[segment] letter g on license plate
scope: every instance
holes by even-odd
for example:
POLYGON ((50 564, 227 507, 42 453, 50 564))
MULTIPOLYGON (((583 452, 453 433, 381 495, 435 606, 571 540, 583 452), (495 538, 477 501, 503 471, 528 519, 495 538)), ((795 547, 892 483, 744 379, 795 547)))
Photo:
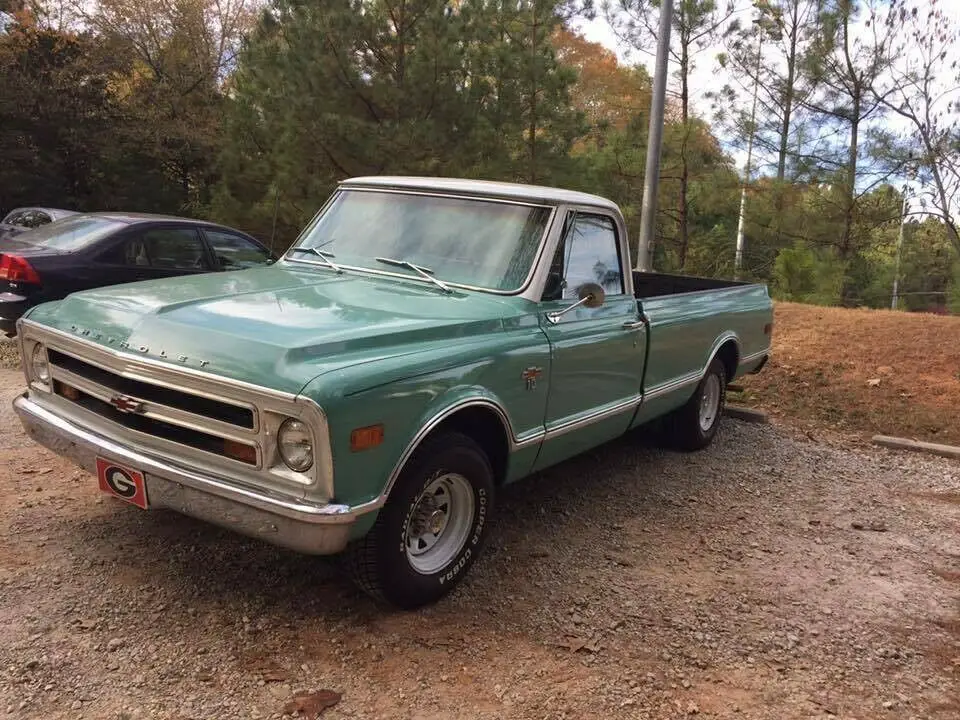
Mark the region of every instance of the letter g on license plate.
POLYGON ((101 491, 144 509, 148 509, 145 480, 142 472, 131 469, 101 458, 96 458, 99 487, 101 491))

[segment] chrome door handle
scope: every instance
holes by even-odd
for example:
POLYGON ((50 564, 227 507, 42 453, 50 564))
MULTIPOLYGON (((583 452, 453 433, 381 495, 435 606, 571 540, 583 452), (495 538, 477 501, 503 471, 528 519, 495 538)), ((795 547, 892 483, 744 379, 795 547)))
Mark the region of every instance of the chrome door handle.
POLYGON ((632 321, 628 321, 623 323, 622 328, 626 330, 634 330, 639 329, 645 326, 645 320, 640 320, 632 321))

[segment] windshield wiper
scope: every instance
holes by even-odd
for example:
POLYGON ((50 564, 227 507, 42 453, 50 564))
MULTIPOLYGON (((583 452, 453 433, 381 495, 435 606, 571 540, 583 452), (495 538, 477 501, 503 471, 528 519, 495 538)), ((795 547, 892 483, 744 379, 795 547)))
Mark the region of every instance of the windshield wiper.
POLYGON ((380 257, 375 257, 376 261, 389 265, 406 268, 414 271, 427 280, 431 282, 440 288, 445 292, 449 293, 453 292, 451 288, 441 281, 433 276, 433 270, 429 268, 417 265, 409 261, 380 257))
POLYGON ((329 267, 339 274, 344 272, 342 268, 333 262, 330 258, 336 257, 333 253, 319 250, 313 247, 293 247, 286 252, 291 253, 307 253, 312 254, 318 257, 329 267))

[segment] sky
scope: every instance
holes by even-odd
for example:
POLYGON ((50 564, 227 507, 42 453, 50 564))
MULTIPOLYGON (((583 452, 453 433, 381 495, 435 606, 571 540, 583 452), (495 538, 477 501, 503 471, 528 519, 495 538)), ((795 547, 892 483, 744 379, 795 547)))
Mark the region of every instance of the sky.
MULTIPOLYGON (((691 75, 692 105, 695 113, 709 121, 711 114, 709 102, 703 95, 709 90, 718 89, 731 80, 716 62, 716 56, 723 49, 721 44, 717 43, 696 56, 694 69, 691 75)), ((598 17, 590 21, 581 21, 577 23, 579 31, 590 41, 597 42, 615 52, 622 63, 643 64, 652 75, 656 61, 651 53, 634 51, 630 53, 621 46, 602 13, 598 13, 598 17)), ((960 0, 907 0, 908 6, 915 6, 922 12, 930 8, 930 3, 935 2, 960 27, 960 0)), ((735 0, 734 16, 742 23, 749 22, 753 12, 751 0, 735 0)), ((746 152, 730 147, 724 143, 742 173, 746 158, 746 152)), ((888 118, 883 121, 889 127, 907 128, 895 118, 888 118)), ((955 49, 956 59, 960 63, 960 45, 955 49)), ((908 52, 900 61, 908 63, 911 59, 908 52)), ((670 66, 671 74, 676 66, 670 66)), ((960 101, 960 93, 955 92, 957 96, 960 101)))

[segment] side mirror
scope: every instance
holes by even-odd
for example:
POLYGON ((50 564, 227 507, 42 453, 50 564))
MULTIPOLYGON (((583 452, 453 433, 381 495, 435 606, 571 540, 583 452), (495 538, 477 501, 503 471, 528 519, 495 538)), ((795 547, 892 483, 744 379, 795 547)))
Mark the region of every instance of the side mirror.
POLYGON ((585 283, 578 288, 578 298, 587 308, 597 308, 603 305, 605 301, 605 292, 601 286, 595 283, 585 283))
POLYGON ((578 301, 564 309, 556 312, 548 313, 546 317, 551 324, 556 324, 563 315, 581 306, 592 308, 597 308, 602 306, 605 300, 605 292, 602 287, 594 283, 585 283, 578 288, 578 301))

